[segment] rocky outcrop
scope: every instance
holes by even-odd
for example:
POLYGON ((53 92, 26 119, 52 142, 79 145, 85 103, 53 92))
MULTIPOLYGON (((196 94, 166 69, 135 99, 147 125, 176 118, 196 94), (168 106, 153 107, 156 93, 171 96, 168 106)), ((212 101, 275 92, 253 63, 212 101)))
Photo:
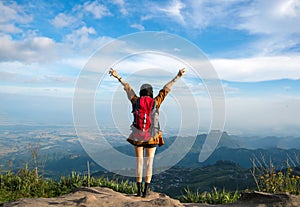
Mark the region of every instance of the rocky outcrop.
POLYGON ((60 207, 60 206, 79 207, 140 207, 145 207, 149 206, 154 207, 180 207, 184 206, 177 200, 171 198, 163 194, 151 192, 150 196, 146 198, 138 197, 134 195, 128 195, 116 192, 108 188, 100 188, 97 187, 93 188, 81 188, 69 194, 55 198, 46 198, 24 199, 20 199, 16 201, 3 204, 3 207, 34 207, 32 206, 41 207, 51 207, 55 206, 60 207))
POLYGON ((94 187, 96 188, 80 188, 69 194, 55 198, 44 198, 24 199, 20 199, 16 201, 7 203, 0 205, 4 207, 30 207, 34 206, 41 207, 66 206, 73 207, 216 207, 214 206, 223 207, 300 207, 300 197, 284 193, 285 194, 272 194, 259 192, 243 193, 241 199, 233 204, 223 205, 193 204, 181 203, 177 200, 170 197, 164 194, 152 192, 149 197, 145 198, 137 197, 133 195, 129 195, 116 192, 108 188, 94 187))
POLYGON ((287 193, 275 194, 265 193, 261 192, 258 192, 254 191, 256 192, 247 193, 243 193, 240 199, 240 200, 235 203, 236 206, 257 207, 300 207, 300 197, 295 195, 291 195, 287 193))

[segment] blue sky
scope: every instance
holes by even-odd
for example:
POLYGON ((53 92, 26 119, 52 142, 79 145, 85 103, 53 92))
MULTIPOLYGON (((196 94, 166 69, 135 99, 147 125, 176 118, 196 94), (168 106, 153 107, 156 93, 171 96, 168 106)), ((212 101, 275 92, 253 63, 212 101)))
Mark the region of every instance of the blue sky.
MULTIPOLYGON (((48 1, 44 0, 32 1, 24 0, 14 1, 6 0, 0 2, 0 108, 0 125, 21 123, 28 124, 72 124, 72 99, 77 78, 91 56, 104 45, 122 36, 137 32, 150 31, 162 31, 182 37, 199 47, 207 57, 222 81, 226 100, 226 117, 225 130, 233 134, 277 134, 298 136, 300 132, 299 110, 300 102, 300 29, 300 0, 227 0, 213 1, 207 0, 197 1, 189 0, 147 1, 127 0, 97 1, 48 1)), ((138 61, 133 59, 126 61, 117 68, 124 77, 133 72, 126 69, 138 64, 142 67, 163 67, 165 58, 153 55, 149 61, 145 56, 138 61), (153 58, 157 64, 153 64, 153 58)), ((209 129, 209 96, 204 92, 198 96, 196 100, 203 103, 199 109, 203 126, 202 131, 209 129)), ((193 81, 191 77, 187 75, 184 80, 192 87, 202 84, 193 81)), ((117 83, 107 77, 107 88, 118 87, 117 83)), ((172 96, 180 99, 179 86, 174 87, 172 96)), ((178 71, 175 62, 170 70, 170 77, 178 71)), ((164 110, 165 117, 169 117, 167 105, 164 110)), ((164 118, 167 126, 172 119, 164 118)))

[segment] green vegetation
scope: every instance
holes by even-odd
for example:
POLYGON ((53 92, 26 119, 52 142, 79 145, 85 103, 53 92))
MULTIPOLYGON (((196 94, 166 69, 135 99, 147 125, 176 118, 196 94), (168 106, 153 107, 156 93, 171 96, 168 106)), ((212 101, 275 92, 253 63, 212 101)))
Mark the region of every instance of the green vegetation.
POLYGON ((280 172, 267 173, 263 175, 260 176, 258 180, 258 186, 261 192, 262 191, 272 193, 276 193, 287 192, 293 194, 299 194, 299 188, 298 188, 300 184, 299 176, 292 175, 292 168, 290 167, 285 171, 287 172, 278 171, 280 172))
MULTIPOLYGON (((260 160, 256 158, 251 162, 253 166, 251 170, 243 168, 234 162, 219 160, 212 165, 192 168, 182 167, 174 167, 165 172, 154 176, 152 186, 156 192, 164 192, 173 197, 179 198, 181 202, 190 203, 224 204, 231 203, 239 199, 241 191, 235 189, 256 189, 264 192, 275 193, 288 192, 292 194, 300 195, 300 178, 295 171, 295 168, 290 167, 287 161, 287 167, 279 169, 270 161, 268 165, 262 156, 260 160), (211 191, 211 186, 215 186, 212 190, 211 191), (225 191, 224 185, 228 191, 225 191)), ((96 172, 92 178, 90 175, 90 164, 88 160, 88 175, 83 175, 73 172, 68 176, 62 176, 56 179, 44 178, 39 171, 40 166, 37 157, 38 157, 39 143, 29 147, 30 152, 33 159, 32 170, 27 165, 14 173, 12 170, 12 161, 9 162, 9 171, 0 174, 0 203, 7 202, 21 198, 54 197, 60 196, 71 192, 78 188, 85 187, 107 187, 119 192, 130 194, 136 193, 137 189, 134 181, 108 173, 104 174, 98 173, 98 178, 96 172)), ((76 160, 80 156, 73 158, 65 159, 68 163, 73 163, 78 166, 76 160), (72 162, 68 161, 72 159, 72 162)), ((83 156, 80 161, 84 160, 83 156)), ((293 162, 294 166, 298 166, 293 162)), ((83 167, 83 162, 80 162, 83 167)), ((279 162, 277 159, 275 163, 279 162)))
MULTIPOLYGON (((279 170, 275 166, 271 159, 268 165, 264 158, 263 155, 261 159, 256 158, 252 160, 253 166, 250 172, 254 179, 256 186, 256 190, 263 192, 272 193, 286 193, 286 192, 291 194, 300 195, 300 183, 299 168, 299 164, 296 164, 289 156, 286 163, 286 167, 279 170), (293 169, 289 164, 290 161, 294 166, 293 169)), ((240 198, 240 194, 237 190, 234 192, 226 192, 224 187, 222 191, 218 191, 216 187, 210 192, 205 191, 200 194, 198 190, 193 192, 188 188, 185 189, 185 194, 180 197, 181 202, 194 203, 221 204, 231 203, 235 201, 240 198)), ((216 171, 223 172, 225 164, 229 163, 219 162, 215 166, 219 166, 218 171, 216 168, 216 171)), ((232 165, 230 169, 235 169, 232 165)))
POLYGON ((225 187, 226 191, 233 192, 237 190, 251 189, 255 189, 256 186, 253 177, 248 169, 241 168, 238 164, 228 161, 218 161, 212 165, 208 165, 204 167, 190 168, 184 168, 174 167, 153 177, 153 185, 151 185, 156 192, 160 192, 165 193, 172 197, 177 198, 186 193, 184 188, 188 187, 193 192, 206 192, 204 191, 211 192, 213 186, 220 190, 225 187))
POLYGON ((193 192, 188 188, 185 189, 186 195, 182 195, 180 198, 180 201, 186 203, 197 203, 216 204, 226 204, 234 202, 240 197, 240 193, 238 191, 232 192, 234 193, 228 192, 227 193, 223 187, 223 190, 219 192, 215 186, 211 192, 204 191, 206 192, 201 193, 197 192, 199 191, 193 192))
MULTIPOLYGON (((21 198, 54 197, 55 197, 69 193, 78 188, 85 187, 107 187, 119 192, 130 194, 136 193, 137 189, 135 183, 126 179, 115 179, 104 177, 97 178, 72 172, 70 176, 62 176, 57 180, 44 178, 37 173, 37 169, 35 167, 31 170, 29 169, 27 163, 25 168, 17 170, 19 171, 15 173, 10 171, 0 174, 0 203, 7 202, 21 198)), ((261 161, 255 160, 251 172, 255 181, 257 190, 265 192, 274 193, 288 192, 292 194, 300 194, 300 177, 295 174, 292 167, 288 167, 282 170, 276 170, 272 162, 268 165, 261 161)), ((192 190, 188 187, 182 195, 178 197, 181 202, 190 203, 223 204, 231 203, 240 198, 240 191, 225 191, 225 187, 219 192, 218 187, 214 187, 212 191, 204 191, 192 190)), ((219 162, 213 167, 217 171, 216 167, 223 172, 226 169, 232 169, 234 163, 219 162)), ((197 172, 190 171, 190 175, 197 172)), ((205 169, 208 170, 207 166, 205 169)))
POLYGON ((286 168, 281 170, 277 170, 271 160, 270 161, 269 165, 268 166, 263 158, 262 160, 254 159, 253 161, 253 167, 251 171, 252 174, 254 178, 257 188, 257 190, 264 192, 273 193, 278 193, 287 192, 291 194, 299 195, 300 193, 300 177, 293 172, 293 169, 289 164, 287 160, 287 166, 286 168))
MULTIPOLYGON (((16 174, 10 171, 0 175, 0 203, 7 202, 21 198, 55 197, 69 193, 78 188, 85 187, 107 187, 119 192, 129 194, 133 194, 137 192, 136 184, 126 180, 110 180, 104 177, 98 178, 90 177, 86 175, 81 175, 73 171, 70 176, 63 176, 57 181, 50 179, 46 179, 36 175, 36 169, 29 170, 27 164, 24 169, 20 169, 16 174)), ((233 202, 239 198, 239 193, 237 191, 233 193, 225 192, 224 188, 220 193, 215 186, 213 192, 206 192, 199 194, 198 192, 194 193, 187 188, 185 191, 187 195, 182 195, 180 199, 183 202, 191 202, 196 203, 198 202, 212 204, 220 204, 233 202)))
POLYGON ((16 173, 9 171, 3 174, 0 174, 0 203, 12 201, 21 198, 54 197, 66 194, 72 192, 74 189, 82 187, 108 187, 116 191, 128 194, 132 194, 137 191, 135 183, 131 183, 127 180, 120 180, 122 181, 115 180, 110 180, 107 178, 96 178, 90 177, 86 175, 80 175, 74 172, 69 176, 63 176, 57 181, 50 179, 46 179, 36 175, 36 169, 32 170, 28 170, 28 165, 23 169, 21 169, 16 173))

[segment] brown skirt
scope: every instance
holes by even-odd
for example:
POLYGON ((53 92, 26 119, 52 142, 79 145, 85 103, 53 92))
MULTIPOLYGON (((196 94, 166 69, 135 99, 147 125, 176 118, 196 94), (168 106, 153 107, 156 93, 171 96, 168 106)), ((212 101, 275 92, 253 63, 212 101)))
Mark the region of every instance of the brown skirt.
POLYGON ((131 133, 127 140, 130 143, 135 146, 142 146, 147 148, 156 147, 157 144, 160 148, 160 146, 164 145, 164 139, 163 139, 161 131, 160 131, 153 137, 151 137, 151 139, 146 141, 142 141, 136 140, 133 138, 133 134, 131 133))

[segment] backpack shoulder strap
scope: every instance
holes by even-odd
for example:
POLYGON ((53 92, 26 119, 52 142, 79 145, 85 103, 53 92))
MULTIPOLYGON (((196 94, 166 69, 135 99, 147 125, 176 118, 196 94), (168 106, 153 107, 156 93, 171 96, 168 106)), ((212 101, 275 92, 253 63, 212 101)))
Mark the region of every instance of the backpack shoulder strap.
POLYGON ((140 96, 136 101, 135 106, 133 112, 135 112, 139 109, 140 105, 140 96))

